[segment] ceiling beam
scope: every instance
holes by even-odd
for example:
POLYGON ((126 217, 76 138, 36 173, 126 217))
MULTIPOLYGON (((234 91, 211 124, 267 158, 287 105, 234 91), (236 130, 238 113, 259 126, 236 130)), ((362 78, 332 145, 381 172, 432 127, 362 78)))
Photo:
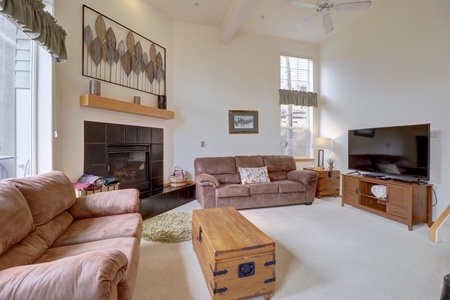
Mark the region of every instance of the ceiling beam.
POLYGON ((220 27, 220 42, 225 44, 230 42, 241 24, 245 19, 257 1, 255 0, 233 0, 228 9, 228 10, 220 27))

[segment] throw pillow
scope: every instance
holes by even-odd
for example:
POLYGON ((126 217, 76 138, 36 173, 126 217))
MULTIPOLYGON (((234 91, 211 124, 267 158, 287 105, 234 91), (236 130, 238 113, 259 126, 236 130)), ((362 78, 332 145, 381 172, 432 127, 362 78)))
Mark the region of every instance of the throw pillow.
POLYGON ((376 168, 377 166, 378 171, 385 173, 392 174, 400 174, 400 172, 395 164, 382 164, 376 163, 376 168))
POLYGON ((269 183, 271 182, 269 177, 268 174, 267 166, 263 166, 265 167, 253 168, 243 168, 239 167, 239 171, 241 179, 241 183, 243 184, 260 183, 269 183))

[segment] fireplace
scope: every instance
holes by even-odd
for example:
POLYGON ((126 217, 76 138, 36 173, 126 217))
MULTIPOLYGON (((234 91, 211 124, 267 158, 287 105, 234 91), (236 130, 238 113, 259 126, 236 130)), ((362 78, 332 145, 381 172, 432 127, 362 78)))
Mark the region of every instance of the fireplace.
POLYGON ((111 178, 115 178, 119 180, 121 188, 136 188, 141 192, 141 196, 163 189, 163 129, 147 127, 84 121, 84 173, 96 175, 111 178))
POLYGON ((147 145, 107 145, 108 161, 108 177, 112 177, 118 179, 122 188, 133 187, 146 191, 150 189, 150 183, 148 171, 148 159, 150 155, 150 147, 147 145))

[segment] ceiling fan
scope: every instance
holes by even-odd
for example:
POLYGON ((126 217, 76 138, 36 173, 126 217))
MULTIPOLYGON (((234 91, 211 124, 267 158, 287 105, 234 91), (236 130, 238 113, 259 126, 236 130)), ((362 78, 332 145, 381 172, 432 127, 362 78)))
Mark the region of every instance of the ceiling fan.
POLYGON ((290 2, 290 5, 305 8, 315 9, 316 13, 313 14, 302 20, 292 27, 291 30, 295 30, 315 19, 318 14, 323 14, 323 25, 326 33, 333 31, 333 26, 331 17, 330 12, 333 9, 337 11, 356 10, 368 9, 371 5, 371 1, 365 1, 351 2, 335 4, 336 0, 320 0, 315 4, 298 1, 294 1, 290 2))

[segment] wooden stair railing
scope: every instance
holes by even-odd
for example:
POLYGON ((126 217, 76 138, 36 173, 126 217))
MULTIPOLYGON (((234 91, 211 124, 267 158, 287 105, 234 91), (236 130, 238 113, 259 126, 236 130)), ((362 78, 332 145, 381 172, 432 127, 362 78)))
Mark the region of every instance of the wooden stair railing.
POLYGON ((430 240, 436 242, 442 242, 443 240, 445 230, 450 230, 450 204, 431 227, 430 230, 430 240))

